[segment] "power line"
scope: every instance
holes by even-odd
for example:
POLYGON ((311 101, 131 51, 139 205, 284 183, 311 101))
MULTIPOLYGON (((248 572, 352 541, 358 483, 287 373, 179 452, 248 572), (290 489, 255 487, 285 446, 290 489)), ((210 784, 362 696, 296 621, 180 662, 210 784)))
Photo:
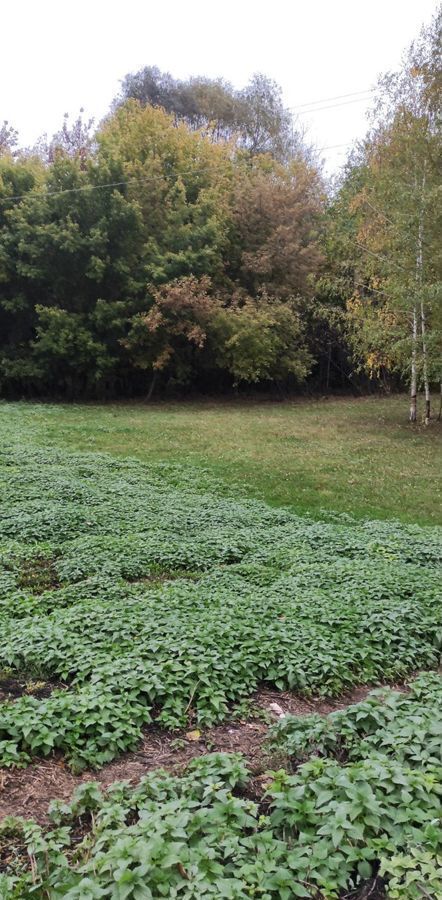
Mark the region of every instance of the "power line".
POLYGON ((329 150, 341 148, 351 146, 353 143, 353 141, 350 141, 340 144, 330 145, 318 148, 318 151, 321 152, 329 150))
POLYGON ((213 171, 213 167, 207 167, 207 169, 194 169, 182 172, 164 173, 154 176, 147 176, 123 181, 119 181, 95 185, 86 185, 73 188, 69 188, 52 191, 31 191, 23 194, 2 198, 0 196, 0 203, 4 203, 35 197, 42 199, 48 197, 98 190, 115 187, 135 185, 141 183, 185 176, 195 174, 199 175, 205 172, 213 171))
POLYGON ((318 104, 326 103, 347 98, 361 96, 362 94, 373 93, 375 90, 375 88, 370 88, 363 91, 353 92, 342 95, 337 95, 332 97, 322 98, 318 100, 307 103, 298 104, 289 108, 292 110, 300 109, 302 108, 314 106, 318 104))
POLYGON ((383 262, 387 262, 391 264, 400 270, 408 274, 407 270, 401 265, 389 259, 389 257, 372 250, 359 242, 347 237, 347 240, 358 248, 363 250, 372 256, 382 260, 383 262))
POLYGON ((362 98, 356 98, 352 100, 342 101, 344 102, 325 105, 308 109, 302 109, 298 110, 295 108, 290 108, 290 111, 294 111, 297 116, 303 115, 307 115, 326 110, 332 110, 336 108, 344 106, 367 101, 371 98, 367 97, 364 97, 362 98))
MULTIPOLYGON (((192 175, 198 175, 213 171, 213 165, 206 168, 194 169, 182 172, 173 172, 118 181, 95 185, 89 184, 72 188, 67 188, 58 190, 32 191, 7 197, 0 197, 0 205, 11 202, 34 197, 44 199, 42 198, 61 196, 67 194, 72 194, 118 187, 129 186, 149 182, 192 175)), ((324 150, 333 149, 340 146, 347 146, 352 142, 348 142, 348 144, 336 145, 328 147, 319 148, 320 151, 324 150)))

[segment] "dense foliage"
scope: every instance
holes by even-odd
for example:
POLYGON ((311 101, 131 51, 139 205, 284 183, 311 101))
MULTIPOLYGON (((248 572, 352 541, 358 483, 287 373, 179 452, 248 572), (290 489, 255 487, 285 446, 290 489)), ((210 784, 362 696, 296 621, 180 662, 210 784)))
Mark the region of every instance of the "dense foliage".
MULTIPOLYGON (((5 900, 30 897, 92 900, 99 897, 126 898, 187 897, 261 898, 265 900, 288 900, 293 897, 329 900, 343 896, 364 896, 357 887, 373 892, 376 883, 386 885, 386 897, 408 900, 439 896, 442 888, 442 830, 440 820, 442 786, 441 745, 431 763, 424 752, 414 767, 385 753, 380 742, 372 741, 372 753, 362 761, 342 764, 330 759, 314 759, 300 766, 295 776, 280 770, 269 777, 267 792, 259 804, 246 798, 249 774, 240 755, 209 754, 190 763, 184 776, 174 778, 160 770, 143 778, 135 788, 127 782, 115 782, 104 796, 97 783, 83 783, 68 804, 54 801, 50 809, 51 826, 43 829, 29 820, 6 818, 0 827, 0 847, 9 841, 16 849, 0 878, 0 896, 5 900)), ((420 698, 420 712, 441 702, 441 677, 420 678, 413 688, 420 698)), ((379 720, 382 716, 381 704, 376 700, 379 720)), ((361 719, 367 722, 366 710, 361 709, 361 719)))
POLYGON ((155 714, 164 725, 174 728, 194 720, 205 726, 224 718, 231 704, 252 692, 262 680, 309 694, 336 695, 356 683, 397 678, 417 668, 437 666, 442 642, 440 595, 441 530, 379 523, 316 522, 252 501, 224 499, 214 493, 210 478, 196 489, 193 476, 172 466, 144 466, 134 461, 117 461, 101 455, 74 455, 62 450, 38 449, 24 427, 18 444, 11 415, 11 433, 5 427, 2 469, 2 641, 0 663, 30 677, 64 683, 43 701, 27 695, 3 706, 0 731, 2 763, 26 763, 32 754, 47 755, 58 747, 76 768, 100 764, 137 744, 143 726, 155 714))
POLYGON ((344 760, 362 761, 376 751, 382 755, 392 757, 408 766, 439 765, 442 759, 442 680, 440 675, 424 675, 412 682, 410 690, 404 693, 384 688, 372 691, 366 700, 332 713, 326 717, 318 715, 307 715, 303 718, 287 715, 271 730, 270 744, 298 761, 304 757, 316 755, 344 760))
POLYGON ((302 311, 312 292, 311 275, 320 262, 319 237, 322 187, 318 171, 299 154, 285 165, 271 158, 233 152, 229 143, 216 143, 157 108, 143 107, 133 100, 121 106, 101 125, 92 148, 81 139, 71 147, 66 134, 47 162, 38 157, 0 157, 0 313, 1 350, 0 375, 5 391, 76 396, 147 392, 153 377, 161 376, 163 385, 209 383, 216 385, 289 378, 303 380, 312 364, 302 311))
POLYGON ((439 10, 430 26, 424 30, 405 56, 401 70, 380 78, 369 131, 363 144, 350 156, 339 191, 330 208, 326 243, 333 277, 324 279, 329 291, 347 285, 346 332, 359 366, 373 378, 388 383, 394 371, 411 387, 410 420, 417 420, 416 396, 419 386, 425 389, 427 425, 430 417, 430 385, 442 378, 442 281, 440 179, 442 106, 440 86, 442 6, 439 10))
POLYGON ((407 56, 400 73, 380 79, 372 125, 364 143, 352 154, 334 193, 322 176, 319 155, 305 144, 283 104, 279 87, 261 74, 240 91, 223 81, 197 78, 183 83, 151 66, 127 76, 107 118, 94 131, 92 122, 65 119, 60 132, 27 151, 17 149, 17 132, 5 121, 0 131, 0 389, 9 396, 80 396, 149 395, 154 391, 186 387, 222 391, 238 385, 262 383, 292 388, 308 379, 323 390, 374 381, 385 386, 410 382, 414 412, 417 387, 425 387, 429 420, 429 389, 439 380, 442 330, 439 176, 440 151, 439 14, 407 56))

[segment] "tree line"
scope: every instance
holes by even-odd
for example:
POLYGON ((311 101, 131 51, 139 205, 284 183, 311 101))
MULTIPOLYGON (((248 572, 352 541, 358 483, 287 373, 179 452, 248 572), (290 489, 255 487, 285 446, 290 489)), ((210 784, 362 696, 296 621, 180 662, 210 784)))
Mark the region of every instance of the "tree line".
POLYGON ((323 176, 318 152, 308 146, 284 106, 279 88, 263 75, 255 75, 247 87, 238 91, 225 81, 197 78, 181 82, 151 66, 123 79, 121 94, 98 129, 81 115, 72 124, 67 116, 59 133, 29 149, 20 149, 17 132, 6 121, 0 129, 0 388, 3 396, 105 397, 138 396, 185 389, 223 391, 248 383, 289 391, 304 383, 324 392, 347 386, 410 386, 410 418, 416 418, 416 393, 423 387, 426 400, 425 416, 430 420, 430 389, 442 376, 442 325, 440 219, 440 113, 441 79, 440 12, 407 53, 400 71, 380 79, 367 136, 351 153, 338 184, 332 187, 323 176))

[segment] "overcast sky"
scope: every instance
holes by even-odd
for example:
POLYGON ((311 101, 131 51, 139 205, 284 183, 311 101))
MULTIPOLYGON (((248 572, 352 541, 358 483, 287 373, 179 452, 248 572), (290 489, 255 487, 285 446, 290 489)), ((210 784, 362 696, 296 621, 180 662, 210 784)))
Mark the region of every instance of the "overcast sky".
MULTIPOLYGON (((436 0, 270 0, 218 0, 217 4, 206 0, 74 0, 24 0, 13 2, 2 1, 1 8, 0 89, 0 120, 7 119, 19 130, 22 144, 32 144, 41 132, 51 133, 60 127, 64 111, 75 115, 82 105, 88 115, 100 120, 118 91, 121 77, 145 65, 156 65, 180 78, 192 75, 221 76, 241 88, 255 71, 261 71, 276 80, 283 89, 284 102, 290 107, 373 88, 378 73, 398 67, 402 52, 436 10, 436 0)), ((346 144, 364 133, 368 93, 336 108, 301 114, 312 140, 322 147, 346 144)), ((343 161, 346 147, 323 151, 330 171, 343 161)))

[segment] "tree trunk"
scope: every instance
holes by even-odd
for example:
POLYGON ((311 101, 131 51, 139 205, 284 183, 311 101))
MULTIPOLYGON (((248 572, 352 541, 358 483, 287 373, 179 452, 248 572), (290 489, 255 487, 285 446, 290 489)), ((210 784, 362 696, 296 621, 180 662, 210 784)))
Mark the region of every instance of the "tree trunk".
POLYGON ((416 365, 417 347, 417 318, 416 307, 413 307, 412 339, 411 370, 410 395, 410 407, 409 422, 416 422, 417 414, 417 369, 416 365))
POLYGON ((330 379, 330 375, 331 355, 332 349, 331 342, 329 342, 328 351, 327 363, 326 380, 326 392, 328 393, 329 389, 330 379))
POLYGON ((427 355, 426 338, 426 325, 424 304, 421 298, 421 326, 422 342, 423 364, 423 376, 425 396, 425 425, 429 425, 430 421, 431 406, 429 382, 428 377, 427 355))
POLYGON ((146 399, 148 403, 151 400, 155 387, 157 379, 158 374, 156 370, 155 370, 151 381, 148 393, 146 399))
POLYGON ((423 377, 425 396, 425 425, 429 425, 431 408, 428 375, 427 342, 426 344, 426 322, 424 302, 422 291, 423 279, 423 198, 425 186, 425 171, 422 180, 422 197, 420 209, 418 236, 418 246, 416 275, 418 286, 420 290, 420 313, 422 346, 423 377))
POLYGON ((438 417, 438 421, 441 421, 442 415, 442 380, 441 378, 440 385, 440 403, 438 417))

